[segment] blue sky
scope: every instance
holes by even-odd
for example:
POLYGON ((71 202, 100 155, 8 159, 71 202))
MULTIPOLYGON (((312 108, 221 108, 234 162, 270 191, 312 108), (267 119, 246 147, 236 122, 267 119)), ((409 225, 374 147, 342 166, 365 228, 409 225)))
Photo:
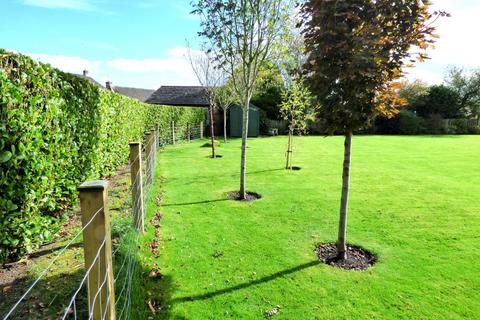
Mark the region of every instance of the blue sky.
POLYGON ((36 58, 71 72, 79 73, 84 69, 89 69, 90 73, 100 81, 111 80, 116 84, 152 88, 166 83, 173 84, 177 81, 189 84, 196 82, 183 58, 187 38, 193 47, 198 47, 197 32, 199 28, 199 19, 190 14, 190 0, 145 0, 141 1, 125 0, 0 0, 0 9, 2 16, 0 23, 0 47, 31 55, 36 58), (188 75, 177 75, 186 71, 188 75))
MULTIPOLYGON (((197 17, 190 15, 190 0, 0 0, 0 11, 2 15, 0 22, 0 47, 21 52, 66 71, 80 73, 85 69, 101 83, 109 80, 118 85, 149 88, 153 89, 163 85, 191 85, 197 82, 185 57, 186 38, 194 48, 198 48, 197 32, 199 28, 199 21, 197 17)), ((438 83, 442 81, 444 72, 448 65, 457 65, 472 68, 480 67, 479 59, 480 43, 477 39, 480 28, 480 0, 434 0, 435 8, 449 11, 453 16, 438 23, 438 32, 441 37, 437 44, 437 49, 430 53, 431 60, 409 71, 409 79, 420 78, 430 83, 438 83)))

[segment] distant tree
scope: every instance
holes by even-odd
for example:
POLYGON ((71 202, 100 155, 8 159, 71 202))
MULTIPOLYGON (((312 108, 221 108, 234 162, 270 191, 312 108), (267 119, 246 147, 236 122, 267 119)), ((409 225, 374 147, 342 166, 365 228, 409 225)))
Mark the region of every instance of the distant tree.
POLYGON ((402 98, 406 100, 407 105, 414 103, 418 99, 428 94, 428 84, 421 80, 416 80, 410 83, 407 79, 400 82, 400 87, 398 91, 398 95, 402 98))
POLYGON ((468 118, 469 117, 480 118, 480 69, 468 72, 464 69, 456 67, 451 67, 448 71, 445 81, 448 86, 457 93, 459 100, 459 106, 468 118))
POLYGON ((292 169, 293 143, 293 135, 296 133, 300 135, 308 132, 308 121, 313 121, 315 117, 313 108, 312 107, 312 101, 310 92, 300 80, 292 83, 289 91, 285 91, 283 95, 283 100, 280 110, 283 118, 288 124, 288 140, 286 158, 286 169, 292 169))
POLYGON ((269 119, 279 120, 281 118, 280 111, 280 105, 282 101, 282 93, 284 90, 284 83, 279 68, 271 61, 266 61, 259 70, 257 82, 252 98, 252 103, 261 109, 265 111, 269 119))
MULTIPOLYGON (((426 59, 425 51, 434 41, 433 34, 435 30, 431 23, 433 15, 429 13, 429 2, 417 0, 394 1, 388 0, 306 0, 302 6, 303 24, 306 49, 308 56, 305 75, 311 91, 319 102, 319 115, 325 122, 329 133, 339 132, 345 135, 342 192, 337 247, 337 259, 346 259, 346 231, 349 190, 352 136, 354 131, 367 127, 376 114, 392 115, 398 112, 397 105, 402 103, 395 91, 400 87, 393 85, 402 75, 405 60, 412 56, 412 48, 418 48, 417 59, 421 61, 426 59)), ((447 14, 440 12, 436 16, 447 14)))
POLYGON ((240 199, 246 199, 246 171, 248 124, 250 102, 255 89, 260 68, 271 52, 272 46, 281 33, 286 11, 285 7, 291 5, 290 1, 284 0, 197 0, 192 3, 194 9, 192 13, 199 15, 201 19, 201 30, 198 34, 205 39, 205 43, 216 60, 229 74, 232 80, 234 88, 241 100, 243 109, 242 124, 241 168, 240 181, 240 199))
POLYGON ((216 158, 215 136, 214 123, 214 111, 216 107, 216 91, 223 78, 223 74, 214 60, 211 54, 207 52, 195 53, 195 55, 189 47, 187 54, 192 68, 200 84, 205 90, 208 102, 209 103, 208 112, 210 128, 211 146, 211 158, 216 158))
POLYGON ((460 98, 456 91, 451 88, 444 85, 435 85, 428 88, 427 94, 421 96, 415 99, 408 107, 408 109, 414 111, 418 115, 424 118, 428 118, 433 115, 437 115, 443 118, 459 118, 464 117, 460 103, 459 105, 460 98))

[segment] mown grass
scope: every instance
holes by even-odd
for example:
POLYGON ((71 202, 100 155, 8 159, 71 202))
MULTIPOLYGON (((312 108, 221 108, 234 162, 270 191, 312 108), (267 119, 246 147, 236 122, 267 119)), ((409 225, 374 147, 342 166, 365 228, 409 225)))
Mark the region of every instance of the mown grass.
POLYGON ((344 271, 318 263, 313 249, 317 243, 334 241, 336 237, 340 195, 343 146, 343 137, 309 137, 295 138, 293 164, 302 167, 301 171, 292 172, 284 170, 286 137, 250 139, 248 146, 248 189, 264 196, 258 202, 246 203, 225 200, 226 192, 238 190, 240 150, 240 140, 234 140, 221 146, 222 159, 209 159, 209 150, 201 147, 202 141, 174 147, 167 147, 158 160, 157 177, 152 187, 149 215, 162 213, 161 232, 156 231, 160 244, 158 257, 152 254, 151 245, 155 240, 155 228, 150 225, 140 251, 141 260, 146 272, 158 264, 164 277, 144 278, 135 291, 137 319, 258 319, 265 316, 265 312, 279 306, 275 319, 476 319, 480 313, 480 250, 477 243, 480 239, 480 163, 479 158, 480 136, 424 136, 418 137, 358 136, 353 139, 352 174, 348 237, 350 243, 359 245, 376 253, 380 259, 372 269, 360 272, 344 271), (146 307, 146 300, 156 309, 154 313, 146 307), (155 198, 162 193, 161 207, 155 198))

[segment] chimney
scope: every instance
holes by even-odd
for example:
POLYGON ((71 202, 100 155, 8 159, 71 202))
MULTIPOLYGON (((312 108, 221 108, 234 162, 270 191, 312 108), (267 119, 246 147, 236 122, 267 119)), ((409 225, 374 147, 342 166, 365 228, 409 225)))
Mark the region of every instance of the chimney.
POLYGON ((105 84, 106 89, 110 91, 114 91, 113 88, 113 83, 111 81, 107 81, 105 84))
POLYGON ((86 77, 88 76, 88 70, 83 70, 83 76, 86 77))

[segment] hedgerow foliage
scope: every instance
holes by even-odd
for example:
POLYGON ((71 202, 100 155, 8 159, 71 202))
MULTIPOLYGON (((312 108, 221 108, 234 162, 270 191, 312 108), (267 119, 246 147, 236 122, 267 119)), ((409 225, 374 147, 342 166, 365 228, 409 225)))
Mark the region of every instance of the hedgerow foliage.
POLYGON ((58 229, 58 223, 63 214, 77 199, 76 187, 83 181, 112 175, 118 167, 127 162, 129 150, 128 142, 142 140, 145 131, 158 125, 167 133, 172 119, 178 124, 197 123, 203 118, 203 111, 197 109, 177 107, 153 106, 104 90, 93 84, 74 75, 65 73, 21 55, 0 50, 0 262, 29 252, 42 243, 51 239, 58 229))

